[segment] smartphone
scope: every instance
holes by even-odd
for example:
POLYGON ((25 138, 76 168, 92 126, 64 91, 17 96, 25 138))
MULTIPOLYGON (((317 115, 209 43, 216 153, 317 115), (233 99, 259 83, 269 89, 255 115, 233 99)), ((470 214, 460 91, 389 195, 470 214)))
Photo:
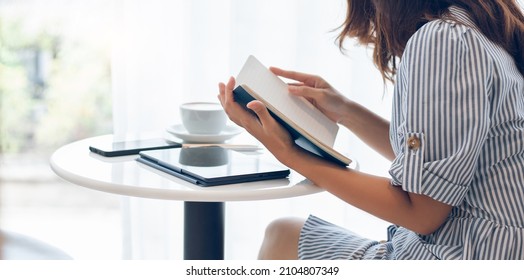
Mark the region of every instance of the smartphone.
POLYGON ((137 154, 141 151, 161 149, 178 148, 182 147, 182 144, 174 142, 161 138, 156 138, 152 139, 148 139, 128 141, 118 142, 97 143, 88 147, 90 151, 105 157, 113 157, 120 156, 133 155, 137 154))

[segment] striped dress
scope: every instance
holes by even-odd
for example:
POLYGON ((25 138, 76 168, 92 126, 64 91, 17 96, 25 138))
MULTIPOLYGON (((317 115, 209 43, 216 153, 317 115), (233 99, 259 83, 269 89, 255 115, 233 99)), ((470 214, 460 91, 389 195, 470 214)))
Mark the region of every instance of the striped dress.
POLYGON ((303 259, 524 259, 524 79, 517 69, 514 61, 508 53, 488 40, 477 30, 465 11, 452 7, 450 11, 460 24, 450 20, 437 20, 429 22, 417 31, 408 42, 399 67, 396 83, 390 132, 391 141, 396 157, 390 168, 391 184, 409 192, 426 195, 436 200, 453 206, 451 214, 439 229, 430 235, 421 235, 401 227, 389 226, 387 242, 379 242, 365 238, 313 216, 308 219, 302 230, 299 245, 299 256, 303 259))

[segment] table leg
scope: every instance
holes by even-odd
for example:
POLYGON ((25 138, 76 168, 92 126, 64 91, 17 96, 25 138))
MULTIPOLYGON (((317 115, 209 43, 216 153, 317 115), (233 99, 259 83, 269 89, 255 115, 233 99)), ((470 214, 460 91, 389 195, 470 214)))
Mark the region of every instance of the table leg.
POLYGON ((225 207, 224 202, 184 202, 184 259, 189 260, 219 260, 224 259, 224 217, 225 207))

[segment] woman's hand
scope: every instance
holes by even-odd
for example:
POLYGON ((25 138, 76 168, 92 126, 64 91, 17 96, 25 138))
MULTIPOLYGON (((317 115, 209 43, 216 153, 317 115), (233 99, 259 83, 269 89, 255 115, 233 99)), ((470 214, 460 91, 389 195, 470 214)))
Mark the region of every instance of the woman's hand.
POLYGON ((297 81, 297 83, 291 83, 288 87, 291 94, 304 97, 329 118, 334 121, 344 126, 350 130, 364 142, 387 159, 393 160, 395 157, 389 138, 389 122, 380 116, 357 103, 346 98, 320 77, 313 75, 279 69, 271 66, 270 70, 276 75, 297 81))
POLYGON ((297 83, 290 83, 288 89, 290 93, 296 96, 301 96, 305 98, 334 122, 340 122, 348 112, 348 108, 347 104, 351 102, 337 91, 322 78, 318 76, 297 72, 284 70, 274 67, 270 67, 270 70, 276 75, 297 81, 297 83))
POLYGON ((264 104, 259 101, 253 101, 247 104, 247 107, 253 112, 249 112, 234 100, 233 91, 235 84, 235 79, 231 76, 227 84, 219 83, 219 93, 218 98, 229 118, 238 125, 244 128, 252 135, 256 138, 279 160, 284 164, 289 165, 287 162, 291 161, 291 153, 297 150, 289 134, 269 113, 264 104))

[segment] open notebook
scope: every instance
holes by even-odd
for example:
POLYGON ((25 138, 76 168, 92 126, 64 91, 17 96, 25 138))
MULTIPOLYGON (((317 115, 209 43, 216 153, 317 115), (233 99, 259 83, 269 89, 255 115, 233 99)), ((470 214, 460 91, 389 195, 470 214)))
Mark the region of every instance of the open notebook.
POLYGON ((251 101, 256 99, 264 103, 269 110, 272 116, 288 130, 294 139, 297 145, 308 151, 340 165, 346 166, 350 164, 351 160, 337 151, 332 149, 338 132, 338 125, 327 117, 304 98, 293 96, 289 94, 287 84, 263 65, 253 56, 250 55, 237 77, 236 80, 238 86, 233 90, 235 101, 245 106, 251 101))
POLYGON ((212 186, 247 182, 264 180, 285 178, 290 174, 290 170, 275 160, 274 161, 255 155, 249 155, 235 151, 216 146, 209 146, 207 147, 179 148, 147 151, 140 152, 137 161, 159 170, 200 186, 212 186))

